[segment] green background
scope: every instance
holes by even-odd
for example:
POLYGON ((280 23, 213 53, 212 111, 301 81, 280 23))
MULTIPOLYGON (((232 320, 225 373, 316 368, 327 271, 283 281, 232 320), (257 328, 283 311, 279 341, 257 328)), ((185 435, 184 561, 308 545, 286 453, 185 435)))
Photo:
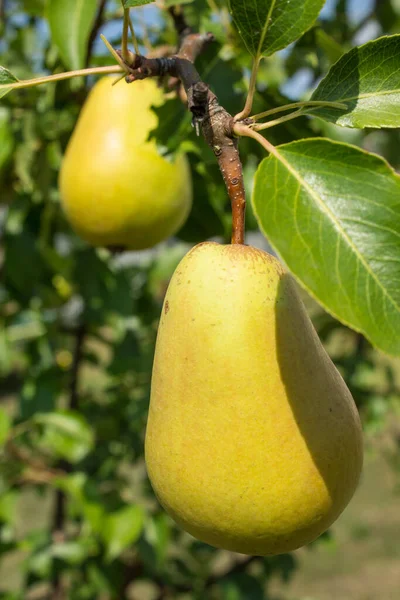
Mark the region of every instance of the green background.
MULTIPOLYGON (((210 238, 227 241, 230 235, 230 211, 222 181, 212 153, 191 127, 190 120, 178 102, 172 99, 159 111, 162 122, 155 134, 162 150, 173 151, 183 140, 189 153, 195 189, 194 210, 177 237, 148 252, 116 255, 90 248, 73 234, 60 209, 57 180, 62 155, 93 80, 89 78, 23 90, 3 97, 0 109, 0 599, 97 599, 131 598, 139 600, 177 599, 244 600, 393 600, 400 589, 400 522, 398 505, 400 362, 374 349, 364 337, 342 325, 302 292, 316 329, 353 393, 362 417, 366 442, 366 466, 359 492, 332 530, 310 547, 289 555, 262 559, 241 557, 203 545, 179 530, 158 506, 146 476, 142 454, 153 354, 159 314, 168 281, 179 260, 193 244, 210 238)), ((0 0, 0 63, 20 79, 82 66, 113 64, 97 36, 102 31, 115 46, 120 46, 121 12, 118 2, 108 1, 99 16, 99 3, 86 3, 87 14, 79 11, 79 2, 58 3, 61 17, 53 12, 52 2, 0 0), (61 10, 75 14, 72 56, 63 44, 70 25, 61 10)), ((343 51, 383 34, 400 32, 400 6, 396 0, 377 1, 363 21, 351 19, 346 2, 339 1, 291 48, 261 63, 254 112, 262 111, 309 93, 343 51)), ((228 110, 235 113, 243 107, 251 60, 229 19, 226 2, 197 0, 186 5, 189 21, 200 31, 212 30, 218 39, 198 61, 199 70, 228 110), (217 19, 210 9, 220 8, 217 19)), ((278 145, 302 138, 326 136, 382 155, 398 170, 400 166, 398 130, 347 130, 306 116, 268 131, 270 141, 278 145)), ((172 23, 151 5, 132 13, 141 47, 176 41, 172 23)), ((241 150, 248 193, 252 189, 255 170, 266 152, 250 140, 241 140, 241 150)), ((249 205, 248 210, 248 242, 268 249, 249 205)))

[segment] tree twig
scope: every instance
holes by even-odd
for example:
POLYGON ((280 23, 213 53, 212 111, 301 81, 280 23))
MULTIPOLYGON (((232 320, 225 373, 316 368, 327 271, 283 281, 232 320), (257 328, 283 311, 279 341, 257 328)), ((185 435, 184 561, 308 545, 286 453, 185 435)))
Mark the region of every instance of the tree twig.
POLYGON ((100 0, 98 9, 95 21, 93 25, 91 33, 88 42, 86 65, 87 66, 89 65, 92 54, 95 41, 100 28, 101 28, 104 23, 104 14, 107 2, 107 0, 100 0))
POLYGON ((174 25, 179 37, 181 43, 182 39, 194 32, 192 28, 187 24, 183 10, 181 6, 173 6, 168 9, 168 11, 174 21, 174 25))

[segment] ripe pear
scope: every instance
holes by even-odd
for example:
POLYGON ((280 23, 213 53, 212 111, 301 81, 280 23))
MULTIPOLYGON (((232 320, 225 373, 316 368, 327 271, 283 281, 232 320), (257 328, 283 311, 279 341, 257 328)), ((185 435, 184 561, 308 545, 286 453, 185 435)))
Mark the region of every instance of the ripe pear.
POLYGON ((145 450, 148 474, 159 501, 181 527, 198 539, 216 547, 251 555, 274 555, 294 550, 314 540, 334 522, 349 502, 357 486, 362 465, 362 434, 358 413, 349 390, 325 351, 310 321, 291 277, 274 257, 260 250, 242 245, 224 245, 205 243, 197 246, 186 255, 174 273, 165 299, 157 340, 145 450))
POLYGON ((154 140, 148 141, 149 132, 157 126, 157 117, 152 107, 163 104, 163 94, 154 81, 150 79, 129 84, 121 82, 112 87, 115 78, 107 77, 100 80, 93 88, 83 108, 69 144, 62 165, 59 182, 62 205, 69 221, 79 235, 94 246, 118 247, 135 250, 151 247, 172 235, 183 225, 190 211, 192 199, 192 188, 190 170, 186 156, 179 153, 172 162, 160 155, 154 140))

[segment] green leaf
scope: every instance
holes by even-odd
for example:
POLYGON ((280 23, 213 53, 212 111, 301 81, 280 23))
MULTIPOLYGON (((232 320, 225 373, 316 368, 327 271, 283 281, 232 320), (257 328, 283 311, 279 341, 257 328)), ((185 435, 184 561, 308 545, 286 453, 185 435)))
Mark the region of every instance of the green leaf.
POLYGON ((176 6, 185 4, 189 4, 194 2, 194 0, 164 0, 164 4, 166 8, 168 8, 172 6, 176 6))
POLYGON ((101 500, 101 497, 98 495, 95 483, 92 481, 88 481, 88 477, 82 472, 77 472, 55 480, 54 484, 60 489, 64 491, 75 504, 79 512, 84 518, 94 532, 102 532, 104 523, 104 517, 105 507, 101 500))
POLYGON ((0 409, 0 445, 2 445, 6 442, 9 432, 11 428, 11 421, 9 415, 3 410, 5 409, 0 409))
POLYGON ((230 0, 230 10, 239 32, 249 52, 255 57, 262 56, 268 56, 287 46, 298 38, 313 25, 326 0, 230 0))
POLYGON ((112 361, 108 367, 108 371, 114 375, 122 375, 129 371, 134 372, 135 358, 140 355, 140 345, 139 340, 135 332, 128 330, 125 336, 119 343, 115 344, 112 361))
POLYGON ((263 600, 265 596, 262 584, 254 577, 245 573, 233 574, 227 578, 222 580, 218 585, 221 590, 221 600, 240 600, 247 598, 254 600, 263 600))
POLYGON ((326 33, 322 28, 318 27, 315 32, 315 41, 318 46, 323 50, 331 63, 333 63, 340 59, 344 55, 344 51, 341 45, 331 36, 326 33))
POLYGON ((271 155, 261 163, 257 172, 253 199, 254 207, 261 228, 273 246, 305 288, 331 313, 344 323, 361 332, 377 347, 390 354, 400 355, 400 178, 383 159, 350 146, 323 139, 312 139, 287 144, 276 149, 276 156, 271 155))
POLYGON ((136 7, 142 6, 151 3, 155 1, 153 0, 124 0, 124 2, 123 3, 125 8, 136 7))
MULTIPOLYGON (((59 371, 53 368, 49 368, 40 373, 35 376, 27 377, 22 388, 19 399, 20 407, 20 414, 23 419, 27 419, 38 413, 45 413, 54 410, 57 397, 61 390, 59 385, 61 384, 59 371)), ((29 324, 31 329, 37 325, 37 332, 41 335, 46 334, 45 329, 40 331, 41 323, 33 321, 29 324)), ((25 328, 29 331, 27 324, 25 328)))
POLYGON ((14 147, 14 138, 11 129, 10 124, 10 120, 8 112, 0 107, 0 174, 8 163, 12 155, 14 147))
POLYGON ((187 221, 176 236, 187 242, 197 243, 209 237, 220 236, 224 235, 223 209, 226 202, 226 193, 220 181, 220 172, 216 164, 207 164, 201 161, 196 160, 196 156, 190 155, 190 159, 192 167, 193 189, 193 204, 191 212, 187 221))
POLYGON ((331 108, 308 109, 305 111, 342 126, 357 128, 374 127, 400 127, 400 34, 377 39, 362 46, 354 48, 343 56, 333 66, 314 92, 311 99, 325 101, 337 101, 347 105, 347 110, 339 110, 331 108))
MULTIPOLYGON (((16 290, 21 298, 29 299, 36 294, 41 281, 47 270, 39 250, 34 234, 27 230, 27 227, 24 231, 24 235, 20 235, 20 231, 16 231, 16 235, 11 235, 7 236, 7 242, 5 253, 4 280, 9 287, 16 290), (21 263, 21 256, 25 256, 26 260, 21 263)), ((10 208, 8 223, 9 224, 13 214, 18 212, 18 208, 17 203, 10 208)))
POLYGON ((157 116, 157 124, 154 130, 150 132, 149 139, 155 138, 159 145, 166 148, 170 154, 177 151, 182 142, 187 138, 188 130, 190 131, 190 114, 184 107, 182 103, 178 98, 168 100, 160 106, 152 108, 157 116))
POLYGON ((47 9, 47 14, 53 43, 56 45, 63 63, 70 69, 79 69, 84 67, 86 58, 89 37, 93 26, 97 11, 98 5, 97 0, 48 0, 47 9))
POLYGON ((35 421, 44 426, 45 430, 42 440, 42 445, 55 454, 73 463, 79 462, 88 454, 93 447, 94 442, 92 430, 87 422, 80 414, 69 411, 61 411, 45 414, 40 414, 35 417, 35 421))
POLYGON ((8 85, 13 83, 18 82, 18 80, 10 71, 5 68, 1 66, 0 67, 0 86, 4 85, 8 85))
POLYGON ((54 479, 54 485, 58 488, 66 493, 72 499, 73 499, 80 504, 82 504, 84 496, 84 486, 86 485, 87 479, 86 475, 81 472, 76 472, 54 479))
POLYGON ((62 543, 54 544, 51 549, 51 553, 53 557, 72 565, 76 565, 81 564, 87 559, 88 551, 87 547, 82 543, 73 541, 62 543))
POLYGON ((121 552, 137 541, 143 529, 144 521, 144 512, 142 508, 138 506, 132 505, 123 508, 108 516, 105 521, 102 535, 107 548, 107 557, 110 562, 121 554, 121 552))
POLYGON ((17 503, 19 496, 18 492, 14 490, 5 492, 0 495, 0 521, 4 523, 14 524, 17 510, 17 503))
POLYGON ((18 82, 18 79, 8 70, 0 65, 0 98, 4 97, 12 88, 12 84, 18 82))
POLYGON ((151 550, 151 558, 154 564, 160 565, 165 561, 167 554, 169 545, 171 541, 171 520, 165 513, 161 513, 147 520, 147 523, 145 531, 145 537, 151 550))
POLYGON ((133 308, 130 287, 130 282, 128 274, 122 270, 117 271, 112 266, 108 258, 101 257, 100 253, 88 247, 76 254, 75 271, 75 278, 86 305, 85 319, 91 322, 103 323, 114 314, 121 314, 131 317, 133 308))

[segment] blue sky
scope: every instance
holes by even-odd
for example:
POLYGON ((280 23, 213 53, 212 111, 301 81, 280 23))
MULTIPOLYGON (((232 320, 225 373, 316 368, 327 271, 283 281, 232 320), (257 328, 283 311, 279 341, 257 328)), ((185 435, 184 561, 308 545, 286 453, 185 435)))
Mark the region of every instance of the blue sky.
MULTIPOLYGON (((303 97, 304 94, 309 91, 310 86, 313 81, 314 75, 311 69, 304 68, 299 70, 292 78, 285 82, 281 89, 282 93, 291 99, 296 100, 303 97)), ((374 0, 347 0, 347 4, 350 21, 354 26, 361 22, 364 18, 370 14, 374 6, 374 0)), ((379 31, 371 30, 368 24, 366 27, 363 27, 358 38, 354 40, 356 44, 361 44, 379 35, 379 31)), ((320 14, 321 18, 329 19, 334 17, 337 0, 327 0, 320 14)))
MULTIPOLYGON (((360 21, 371 12, 374 4, 374 0, 348 0, 348 8, 351 20, 356 23, 360 21)), ((321 17, 330 18, 334 15, 334 10, 338 0, 327 0, 325 5, 321 13, 321 17)))

